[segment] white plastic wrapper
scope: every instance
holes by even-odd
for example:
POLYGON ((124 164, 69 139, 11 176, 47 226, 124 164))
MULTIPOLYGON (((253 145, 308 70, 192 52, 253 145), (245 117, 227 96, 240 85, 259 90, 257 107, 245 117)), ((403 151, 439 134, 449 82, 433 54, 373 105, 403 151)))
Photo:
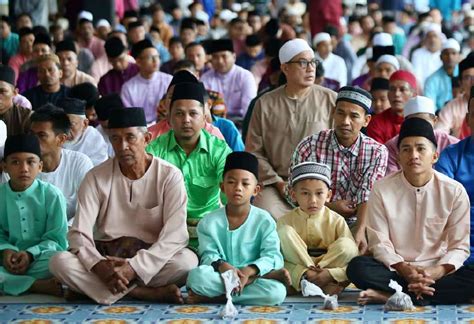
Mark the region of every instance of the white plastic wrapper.
POLYGON ((337 295, 327 295, 323 292, 321 288, 305 279, 304 278, 301 282, 302 295, 305 297, 312 296, 319 296, 323 298, 324 298, 323 309, 325 309, 334 310, 338 308, 338 299, 337 295))
POLYGON ((226 304, 221 311, 220 316, 224 319, 231 319, 235 318, 238 314, 238 312, 232 301, 232 296, 231 294, 234 289, 239 286, 240 281, 234 270, 229 270, 221 274, 222 280, 223 278, 225 288, 225 292, 227 300, 226 304))
POLYGON ((387 301, 384 306, 384 311, 401 311, 414 310, 415 308, 411 299, 410 296, 403 292, 403 288, 394 280, 390 280, 389 287, 395 290, 395 292, 387 301))

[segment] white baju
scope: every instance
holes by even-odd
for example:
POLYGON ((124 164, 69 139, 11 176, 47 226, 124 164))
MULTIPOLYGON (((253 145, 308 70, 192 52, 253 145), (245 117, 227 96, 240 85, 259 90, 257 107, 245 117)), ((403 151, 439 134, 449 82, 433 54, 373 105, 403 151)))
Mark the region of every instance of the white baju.
POLYGON ((94 127, 88 126, 82 135, 79 139, 73 142, 68 142, 64 144, 64 148, 67 149, 80 152, 88 156, 91 160, 94 166, 100 164, 108 159, 108 150, 107 145, 102 136, 94 127))

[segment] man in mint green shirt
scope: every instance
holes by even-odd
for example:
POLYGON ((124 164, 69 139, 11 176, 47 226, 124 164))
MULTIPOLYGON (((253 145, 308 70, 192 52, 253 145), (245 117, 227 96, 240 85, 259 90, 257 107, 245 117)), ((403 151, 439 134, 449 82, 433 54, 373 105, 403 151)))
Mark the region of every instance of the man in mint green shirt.
POLYGON ((10 181, 0 185, 0 252, 1 256, 0 277, 0 293, 11 295, 17 295, 27 292, 57 295, 62 296, 61 285, 53 277, 48 268, 50 258, 56 253, 67 249, 67 224, 65 199, 59 189, 50 184, 35 178, 42 169, 40 146, 37 136, 31 135, 15 135, 7 138, 5 145, 3 167, 10 177, 10 181))
POLYGON ((200 83, 180 83, 175 86, 168 116, 172 130, 158 137, 146 147, 148 152, 173 164, 182 171, 188 197, 187 212, 187 222, 190 239, 189 246, 197 249, 197 240, 196 227, 200 219, 207 213, 220 207, 220 184, 227 155, 232 152, 224 140, 219 139, 203 130, 205 121, 204 110, 204 86, 200 83))

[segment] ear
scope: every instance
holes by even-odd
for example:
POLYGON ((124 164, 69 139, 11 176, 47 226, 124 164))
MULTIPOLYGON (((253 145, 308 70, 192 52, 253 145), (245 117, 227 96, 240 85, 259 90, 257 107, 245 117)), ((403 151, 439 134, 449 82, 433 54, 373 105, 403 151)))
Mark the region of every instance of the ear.
POLYGON ((439 158, 439 154, 436 150, 433 154, 433 164, 436 164, 438 162, 439 158))
POLYGON ((85 129, 86 128, 87 128, 89 124, 89 121, 86 117, 83 121, 85 129))
POLYGON ((326 202, 330 202, 332 197, 332 190, 330 189, 328 189, 328 194, 326 200, 326 202))
POLYGON ((224 192, 224 182, 222 182, 224 181, 220 182, 220 188, 221 192, 225 193, 224 192))
POLYGON ((145 143, 148 144, 151 142, 152 138, 152 134, 150 132, 146 132, 144 135, 145 143))
POLYGON ((39 171, 40 173, 43 169, 43 162, 44 161, 40 160, 39 165, 39 171))
POLYGON ((261 188, 260 184, 257 183, 255 186, 253 194, 254 198, 255 197, 261 192, 261 188))
POLYGON ((372 117, 373 116, 368 113, 367 112, 365 116, 364 119, 365 117, 364 127, 367 127, 369 124, 371 120, 372 117))
POLYGON ((58 147, 62 147, 64 143, 68 140, 68 135, 63 133, 61 134, 60 134, 56 136, 58 147))
POLYGON ((292 201, 294 202, 298 201, 296 199, 296 192, 294 188, 292 186, 290 189, 290 196, 292 201))

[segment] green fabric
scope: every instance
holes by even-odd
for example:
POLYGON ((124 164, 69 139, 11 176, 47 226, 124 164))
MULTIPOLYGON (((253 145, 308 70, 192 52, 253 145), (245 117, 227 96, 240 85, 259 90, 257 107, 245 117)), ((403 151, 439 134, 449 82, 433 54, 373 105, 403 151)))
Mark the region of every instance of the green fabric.
POLYGON ((32 254, 34 261, 25 276, 10 275, 4 268, 0 266, 0 275, 5 279, 0 287, 3 293, 16 295, 28 290, 33 282, 37 279, 50 277, 47 265, 49 259, 55 252, 67 250, 67 229, 66 206, 65 198, 59 189, 48 183, 36 179, 29 188, 21 192, 12 192, 9 183, 0 184, 0 251, 11 249, 17 251, 26 251, 32 254))
POLYGON ((187 209, 188 225, 188 229, 190 236, 190 247, 197 247, 197 240, 196 227, 200 219, 207 213, 220 207, 220 184, 222 180, 222 175, 227 155, 232 152, 224 140, 219 139, 202 129, 197 147, 188 157, 184 150, 180 147, 175 138, 173 129, 155 139, 147 146, 146 150, 151 154, 167 161, 179 168, 182 172, 188 197, 187 209))
POLYGON ((19 35, 15 33, 10 33, 10 35, 5 39, 1 39, 2 44, 2 48, 7 57, 10 58, 15 55, 17 54, 19 46, 19 35))

